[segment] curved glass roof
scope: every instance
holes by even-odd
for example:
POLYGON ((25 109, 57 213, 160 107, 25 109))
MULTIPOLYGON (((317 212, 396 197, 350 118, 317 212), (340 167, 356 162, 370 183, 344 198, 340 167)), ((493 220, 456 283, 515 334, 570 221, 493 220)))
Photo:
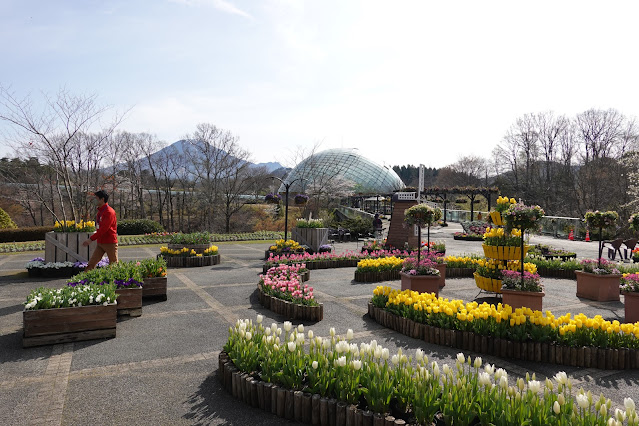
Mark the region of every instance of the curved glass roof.
MULTIPOLYGON (((298 191, 339 188, 339 192, 374 194, 381 194, 390 193, 394 190, 404 188, 404 184, 397 174, 390 168, 379 164, 363 156, 355 149, 347 149, 339 148, 326 150, 314 154, 300 162, 284 179, 285 183, 295 182, 290 187, 292 191, 298 191)), ((279 187, 279 192, 286 192, 283 184, 279 187)))

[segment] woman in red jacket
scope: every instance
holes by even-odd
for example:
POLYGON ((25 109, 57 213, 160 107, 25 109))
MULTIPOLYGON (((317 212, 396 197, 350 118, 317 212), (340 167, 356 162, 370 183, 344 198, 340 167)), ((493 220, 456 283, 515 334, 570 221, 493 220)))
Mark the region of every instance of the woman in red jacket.
POLYGON ((89 237, 91 238, 82 244, 87 247, 93 241, 97 241, 97 246, 91 257, 85 270, 93 270, 106 252, 110 265, 118 262, 117 222, 114 209, 107 204, 109 196, 105 191, 100 190, 94 193, 97 203, 98 209, 96 221, 96 225, 97 231, 89 237))

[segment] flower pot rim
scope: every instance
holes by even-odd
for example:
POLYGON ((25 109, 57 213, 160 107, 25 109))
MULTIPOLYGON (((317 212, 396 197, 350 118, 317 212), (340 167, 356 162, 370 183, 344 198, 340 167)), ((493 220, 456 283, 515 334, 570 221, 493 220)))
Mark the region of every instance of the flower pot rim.
POLYGON ((441 275, 430 275, 432 274, 424 275, 415 275, 407 274, 403 272, 399 271, 400 275, 408 277, 426 277, 441 278, 441 275))
POLYGON ((580 270, 575 270, 575 273, 578 274, 583 274, 591 276, 604 277, 621 277, 624 275, 622 274, 597 274, 580 270))
POLYGON ((545 292, 543 290, 539 292, 518 290, 508 289, 503 288, 501 289, 502 293, 518 294, 522 294, 541 297, 545 296, 545 292))

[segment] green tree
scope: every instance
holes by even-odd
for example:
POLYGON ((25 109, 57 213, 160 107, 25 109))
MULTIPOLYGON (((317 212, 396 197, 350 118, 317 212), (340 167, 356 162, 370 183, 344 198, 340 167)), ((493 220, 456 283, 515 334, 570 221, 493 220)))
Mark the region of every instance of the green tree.
POLYGON ((0 229, 14 229, 18 227, 15 223, 5 211, 1 208, 0 209, 0 229))

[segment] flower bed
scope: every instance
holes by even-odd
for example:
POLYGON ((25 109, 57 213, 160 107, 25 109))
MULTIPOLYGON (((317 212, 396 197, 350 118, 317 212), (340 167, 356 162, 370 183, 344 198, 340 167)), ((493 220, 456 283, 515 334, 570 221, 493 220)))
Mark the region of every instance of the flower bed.
POLYGON ((357 268, 355 272, 354 281, 359 282, 374 282, 388 280, 396 280, 400 278, 399 271, 401 270, 404 259, 393 256, 384 258, 366 259, 360 260, 357 264, 357 268))
MULTIPOLYGON (((34 278, 68 278, 81 272, 87 267, 87 262, 46 262, 42 257, 37 257, 26 263, 25 266, 28 272, 29 277, 34 278)), ((97 268, 101 268, 109 265, 109 261, 107 257, 102 258, 95 267, 97 268)))
POLYGON ((143 279, 143 290, 142 295, 143 299, 156 299, 166 301, 167 299, 167 264, 163 257, 160 257, 156 259, 146 259, 135 263, 140 267, 140 268, 143 279))
MULTIPOLYGON (((583 390, 573 392, 572 380, 563 371, 543 383, 528 375, 510 383, 507 372, 490 364, 484 364, 481 358, 472 359, 459 352, 454 366, 431 363, 420 348, 415 351, 415 361, 400 349, 395 355, 375 342, 356 344, 350 343, 353 332, 349 329, 345 337, 336 335, 333 328, 327 338, 315 336, 311 330, 305 335, 303 326, 293 327, 291 323, 284 322, 284 331, 275 324, 265 328, 261 323, 262 319, 259 315, 257 322, 239 319, 229 331, 229 338, 219 358, 219 378, 224 388, 236 398, 252 406, 286 419, 308 424, 369 425, 408 424, 451 424, 574 424, 575 409, 582 424, 607 424, 612 402, 604 397, 593 399, 583 390)), ((637 418, 632 399, 624 399, 626 411, 615 413, 634 422, 637 418)))
MULTIPOLYGON (((427 293, 403 292, 380 286, 375 289, 372 304, 381 310, 397 317, 400 323, 402 318, 421 324, 455 332, 472 332, 476 335, 486 337, 490 340, 499 339, 519 343, 532 342, 560 348, 574 354, 586 347, 590 354, 595 354, 588 365, 584 359, 579 366, 588 366, 600 368, 597 354, 601 351, 607 357, 619 356, 614 360, 615 368, 639 368, 639 325, 606 321, 600 316, 589 318, 582 314, 575 315, 567 314, 557 318, 549 311, 544 313, 526 308, 514 309, 507 305, 478 304, 474 302, 466 303, 460 300, 446 300, 434 297, 427 293)), ((613 363, 613 358, 604 359, 604 363, 613 363)), ((573 365, 571 354, 569 365, 573 365)))
POLYGON ((218 253, 218 247, 214 245, 211 245, 207 248, 203 248, 200 254, 194 248, 183 247, 180 249, 173 249, 166 247, 161 247, 161 251, 157 258, 161 257, 165 259, 167 267, 199 267, 216 265, 220 263, 220 256, 218 253))
POLYGON ((302 279, 300 273, 307 272, 306 268, 304 264, 298 265, 281 265, 269 269, 267 273, 260 276, 260 281, 257 286, 260 302, 264 307, 284 316, 291 319, 309 320, 318 321, 323 320, 323 305, 316 302, 313 293, 313 288, 306 284, 302 286, 302 279))
POLYGON ((273 255, 272 253, 263 267, 263 274, 272 267, 281 264, 286 264, 305 263, 308 269, 322 269, 346 267, 356 267, 358 263, 361 259, 371 259, 394 256, 397 257, 408 257, 412 252, 394 249, 395 250, 381 250, 373 252, 365 253, 350 251, 344 252, 340 254, 330 253, 319 253, 311 254, 307 253, 282 255, 273 255))
POLYGON ((114 285, 117 296, 117 307, 118 315, 140 316, 142 313, 142 290, 143 280, 141 271, 138 262, 120 262, 107 268, 99 269, 83 272, 71 278, 67 284, 68 287, 81 287, 85 285, 92 285, 105 286, 114 285))
POLYGON ((483 234, 468 233, 460 232, 455 232, 453 236, 454 240, 471 241, 483 241, 483 234))
POLYGON ((27 347, 95 339, 116 337, 116 294, 114 285, 102 285, 88 284, 75 287, 65 287, 60 289, 40 288, 33 290, 27 298, 23 315, 23 347, 27 347))

